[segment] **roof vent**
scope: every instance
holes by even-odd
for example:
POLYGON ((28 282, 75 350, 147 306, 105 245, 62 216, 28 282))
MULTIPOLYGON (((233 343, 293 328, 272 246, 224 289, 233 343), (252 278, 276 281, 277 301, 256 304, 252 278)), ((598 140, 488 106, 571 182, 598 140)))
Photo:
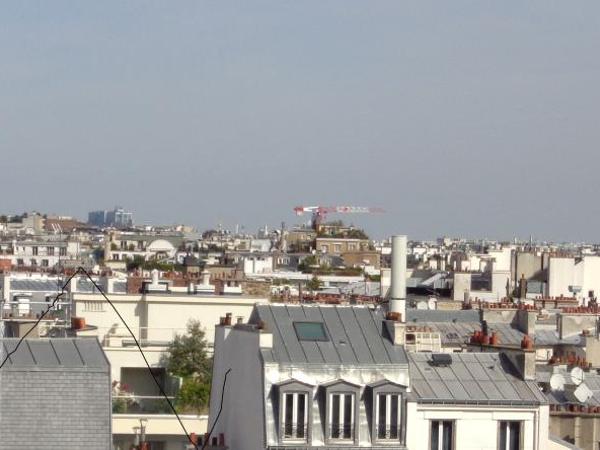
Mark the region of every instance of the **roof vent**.
POLYGON ((448 366, 452 364, 452 356, 449 354, 441 353, 439 354, 434 354, 433 353, 431 362, 433 366, 440 367, 444 367, 448 366))

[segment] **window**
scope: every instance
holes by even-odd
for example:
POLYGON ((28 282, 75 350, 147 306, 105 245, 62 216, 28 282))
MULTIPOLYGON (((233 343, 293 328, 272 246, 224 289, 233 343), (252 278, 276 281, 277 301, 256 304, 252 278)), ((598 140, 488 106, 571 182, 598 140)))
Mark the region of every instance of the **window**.
POLYGON ((83 308, 84 312, 100 312, 104 311, 104 303, 101 301, 88 301, 83 303, 83 308))
POLYGON ((501 421, 499 424, 499 450, 521 450, 521 435, 522 423, 518 421, 501 421))
POLYGON ((435 420, 431 421, 430 442, 430 450, 454 450, 454 422, 445 420, 435 420))
POLYGON ((55 247, 47 247, 47 255, 50 256, 54 256, 55 249, 53 248, 55 247))
POLYGON ((375 415, 375 424, 377 432, 377 440, 398 440, 400 437, 400 421, 401 399, 400 394, 384 393, 376 394, 375 415))
POLYGON ((18 259, 17 260, 17 265, 19 266, 23 266, 24 264, 24 260, 20 258, 18 259))
POLYGON ((39 255, 38 254, 38 248, 39 247, 36 246, 32 247, 32 254, 35 256, 39 255))
POLYGON ((354 439, 354 394, 334 393, 329 396, 330 405, 329 414, 329 420, 330 428, 329 437, 332 439, 343 439, 350 440, 354 439))
POLYGON ((42 259, 41 263, 42 267, 48 267, 49 265, 49 260, 47 259, 42 259))
POLYGON ((302 392, 284 393, 282 397, 283 424, 282 422, 283 435, 283 439, 288 440, 306 440, 307 436, 307 432, 308 404, 307 393, 302 392))
POLYGON ((326 333, 323 322, 294 322, 293 324, 298 340, 303 341, 328 341, 329 339, 326 333))
POLYGON ((30 261, 30 265, 33 266, 37 266, 37 260, 32 258, 30 261))
POLYGON ((340 253, 342 249, 341 246, 341 244, 334 244, 334 252, 336 253, 340 253))
POLYGON ((59 256, 66 256, 67 254, 67 249, 64 247, 63 247, 59 249, 59 256))

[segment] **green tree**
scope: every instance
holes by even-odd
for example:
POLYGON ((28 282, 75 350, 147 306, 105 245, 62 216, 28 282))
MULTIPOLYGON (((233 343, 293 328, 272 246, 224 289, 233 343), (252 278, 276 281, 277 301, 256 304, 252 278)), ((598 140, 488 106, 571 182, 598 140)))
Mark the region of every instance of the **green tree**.
POLYGON ((308 281, 306 286, 309 290, 314 291, 318 290, 322 287, 322 282, 315 274, 310 281, 308 281))
POLYGON ((209 400, 212 369, 212 362, 207 353, 207 344, 204 331, 201 326, 199 321, 190 320, 187 325, 186 334, 176 336, 169 346, 164 363, 169 374, 182 378, 183 382, 176 398, 176 406, 180 411, 200 413, 205 411, 209 400))

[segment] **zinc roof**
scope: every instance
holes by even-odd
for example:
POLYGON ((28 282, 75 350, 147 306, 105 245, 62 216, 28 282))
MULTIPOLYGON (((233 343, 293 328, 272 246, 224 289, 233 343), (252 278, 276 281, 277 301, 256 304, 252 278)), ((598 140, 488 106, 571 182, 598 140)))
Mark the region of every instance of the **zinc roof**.
POLYGON ((540 391, 535 382, 522 380, 515 375, 513 366, 497 353, 452 353, 452 364, 445 366, 436 366, 432 364, 432 355, 427 353, 410 353, 409 358, 409 366, 412 391, 418 402, 479 404, 518 405, 535 405, 547 402, 546 398, 540 391))
POLYGON ((46 280, 24 279, 13 279, 10 286, 12 291, 36 291, 53 292, 57 292, 61 291, 62 283, 55 280, 46 280))
POLYGON ((408 362, 404 347, 394 345, 388 337, 383 324, 384 317, 382 312, 365 306, 315 305, 259 305, 255 306, 250 323, 265 321, 268 330, 273 333, 273 349, 263 349, 262 354, 265 362, 342 365, 404 365, 408 362), (299 340, 293 325, 295 321, 322 322, 328 337, 327 341, 309 341, 299 340))
POLYGON ((18 346, 19 338, 5 338, 0 340, 0 361, 3 361, 7 354, 13 351, 17 348, 16 352, 9 356, 2 370, 71 369, 95 369, 108 370, 109 364, 101 347, 96 338, 63 338, 41 339, 24 339, 18 346))

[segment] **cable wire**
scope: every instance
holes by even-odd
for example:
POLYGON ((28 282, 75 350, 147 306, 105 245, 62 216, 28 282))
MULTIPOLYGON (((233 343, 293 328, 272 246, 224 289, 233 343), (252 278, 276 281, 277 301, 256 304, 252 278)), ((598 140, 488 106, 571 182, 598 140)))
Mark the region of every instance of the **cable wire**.
POLYGON ((182 421, 173 404, 165 392, 163 387, 153 372, 151 367, 140 345, 138 340, 127 323, 112 302, 92 277, 83 267, 79 267, 78 270, 85 275, 108 303, 124 325, 133 339, 146 365, 149 372, 160 392, 168 404, 173 413, 177 419, 181 428, 185 434, 189 442, 193 445, 196 450, 199 450, 198 446, 191 437, 182 421))
POLYGON ((207 435, 204 443, 202 447, 202 450, 204 450, 206 447, 208 443, 221 414, 223 408, 223 404, 226 384, 227 382, 227 378, 232 369, 230 367, 225 373, 224 378, 221 395, 220 406, 219 410, 212 427, 207 435))
POLYGON ((66 287, 75 276, 79 273, 80 269, 78 269, 74 274, 69 277, 62 287, 61 293, 59 293, 48 307, 42 312, 40 316, 32 327, 19 339, 14 349, 7 354, 0 364, 0 370, 4 366, 12 354, 16 353, 23 341, 39 324, 51 309, 54 308, 59 299, 66 293, 65 290, 66 287))
MULTIPOLYGON (((12 351, 8 352, 0 365, 1 370, 8 360, 18 349, 24 340, 39 324, 51 309, 54 308, 59 299, 66 293, 66 287, 76 275, 85 275, 111 307, 128 331, 132 338, 146 365, 149 372, 161 394, 167 402, 170 408, 177 419, 181 428, 185 434, 189 442, 194 446, 195 450, 199 450, 198 446, 191 437, 182 421, 173 404, 165 392, 163 387, 153 372, 151 367, 140 345, 138 340, 127 323, 112 302, 97 283, 83 267, 79 267, 66 281, 63 285, 60 293, 40 316, 32 327, 21 337, 12 351)), ((215 421, 216 424, 221 413, 223 405, 223 400, 226 380, 231 368, 226 372, 221 399, 221 403, 219 412, 215 421)), ((202 449, 207 445, 205 444, 202 449)))

